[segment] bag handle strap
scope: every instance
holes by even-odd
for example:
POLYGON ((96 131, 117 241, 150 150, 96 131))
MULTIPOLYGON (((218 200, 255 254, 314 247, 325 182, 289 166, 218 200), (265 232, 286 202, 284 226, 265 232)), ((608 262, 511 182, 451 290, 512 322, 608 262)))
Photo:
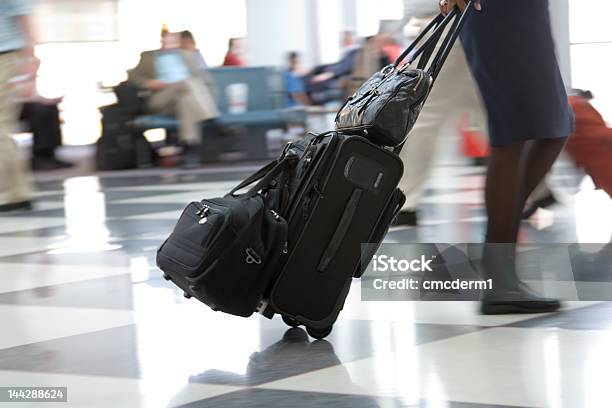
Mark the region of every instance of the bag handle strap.
MULTIPOLYGON (((434 32, 420 50, 415 53, 417 56, 423 53, 424 47, 431 47, 424 61, 419 61, 419 69, 425 67, 443 32, 452 19, 453 22, 451 26, 432 62, 428 70, 431 77, 430 91, 455 43, 465 23, 468 16, 473 12, 474 6, 474 0, 470 0, 462 13, 457 6, 437 25, 434 32)), ((399 155, 407 139, 407 137, 402 143, 394 148, 393 152, 399 155)), ((441 14, 436 17, 432 23, 439 19, 443 15, 441 14)), ((424 31, 430 30, 431 23, 424 31)))
POLYGON ((278 160, 274 160, 255 172, 230 191, 229 195, 234 195, 236 192, 261 179, 277 165, 279 161, 278 160))
POLYGON ((283 157, 282 159, 271 162, 246 179, 228 193, 229 196, 238 197, 253 197, 261 190, 269 185, 276 176, 294 166, 297 160, 297 156, 291 154, 283 157), (254 185, 245 193, 237 195, 236 192, 256 182, 258 182, 254 185))
POLYGON ((419 68, 424 69, 444 32, 449 24, 452 22, 450 30, 445 37, 441 46, 428 70, 435 81, 438 75, 465 23, 467 16, 474 11, 474 1, 470 0, 466 6, 465 12, 461 12, 457 6, 446 16, 442 14, 437 15, 426 27, 403 53, 397 58, 393 65, 397 68, 407 57, 409 65, 424 53, 419 63, 419 68), (425 41, 424 38, 429 35, 425 41))
MULTIPOLYGON (((417 37, 400 55, 392 65, 399 66, 409 55, 423 40, 428 33, 437 28, 437 27, 444 19, 444 15, 440 14, 435 17, 417 37)), ((426 43, 419 47, 421 52, 426 45, 426 43)), ((413 56, 410 61, 414 60, 413 56)))
POLYGON ((467 20, 467 17, 474 12, 474 1, 470 0, 466 6, 464 12, 459 11, 458 7, 454 8, 453 13, 450 13, 449 16, 453 14, 453 23, 449 32, 445 38, 432 63, 430 66, 429 71, 433 79, 432 84, 433 85, 444 64, 463 28, 467 20))

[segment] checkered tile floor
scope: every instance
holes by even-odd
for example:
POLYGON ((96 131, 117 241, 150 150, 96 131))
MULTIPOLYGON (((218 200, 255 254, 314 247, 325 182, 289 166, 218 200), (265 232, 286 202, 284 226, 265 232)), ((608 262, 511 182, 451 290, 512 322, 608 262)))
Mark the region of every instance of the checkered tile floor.
MULTIPOLYGON (((313 342, 302 329, 288 329, 278 317, 271 321, 258 316, 246 320, 214 312, 193 300, 187 302, 179 291, 163 280, 153 261, 156 248, 171 229, 186 201, 222 194, 252 169, 230 171, 183 173, 127 173, 40 182, 37 207, 34 213, 3 215, 0 219, 0 386, 68 386, 68 402, 51 406, 82 407, 382 407, 612 407, 608 376, 612 362, 612 302, 569 302, 559 314, 528 316, 479 316, 473 302, 360 302, 358 281, 330 338, 313 342)), ((484 220, 481 195, 483 169, 452 164, 436 167, 421 210, 419 228, 397 228, 388 233, 387 242, 481 242, 484 220)), ((523 239, 528 242, 609 242, 612 229, 610 198, 588 188, 550 211, 542 212, 523 227, 523 239)), ((553 181, 563 187, 565 177, 562 172, 553 181)))

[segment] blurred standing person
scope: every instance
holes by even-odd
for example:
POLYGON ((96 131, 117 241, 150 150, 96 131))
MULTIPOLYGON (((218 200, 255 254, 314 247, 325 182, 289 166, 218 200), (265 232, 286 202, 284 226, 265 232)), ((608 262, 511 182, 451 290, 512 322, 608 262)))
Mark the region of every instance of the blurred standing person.
MULTIPOLYGON (((20 72, 19 62, 34 57, 34 42, 30 24, 31 5, 28 1, 18 0, 2 0, 0 4, 0 212, 19 210, 28 210, 32 208, 29 180, 29 174, 23 162, 19 160, 18 148, 12 136, 16 126, 19 113, 19 107, 16 101, 12 81, 18 75, 31 75, 33 72, 20 72)), ((26 68, 32 64, 25 64, 26 68)))
MULTIPOLYGON (((406 203, 396 218, 394 225, 399 226, 415 226, 419 223, 417 209, 424 194, 426 182, 431 171, 434 156, 440 135, 449 118, 457 122, 462 113, 468 113, 475 130, 486 134, 486 116, 483 105, 474 80, 470 72, 462 46, 457 42, 446 60, 444 68, 440 73, 432 90, 404 146, 400 155, 404 164, 404 174, 400 183, 400 187, 406 195, 406 203)), ((439 13, 438 6, 429 0, 413 0, 408 2, 404 18, 399 25, 396 32, 402 30, 409 21, 414 18, 429 20, 439 13)))
POLYGON ((21 111, 20 119, 28 123, 29 129, 32 133, 33 137, 31 166, 33 171, 46 171, 72 167, 71 163, 56 158, 56 150, 62 143, 62 136, 60 115, 58 105, 64 97, 56 98, 45 98, 38 93, 36 73, 40 65, 40 60, 32 56, 27 63, 31 66, 25 71, 33 73, 29 75, 22 75, 14 82, 15 92, 18 98, 23 104, 21 111))
POLYGON ((286 106, 290 108, 300 106, 305 106, 312 105, 306 93, 303 74, 300 70, 299 55, 297 52, 290 52, 288 55, 288 66, 283 76, 285 90, 287 95, 286 106))
POLYGON ((245 66, 246 64, 242 55, 241 45, 242 39, 236 38, 230 38, 228 42, 228 50, 225 56, 222 66, 245 66))
MULTIPOLYGON (((559 300, 545 298, 533 292, 516 274, 516 245, 522 211, 527 198, 544 178, 557 158, 574 128, 574 120, 556 58, 551 30, 548 0, 530 0, 500 1, 476 0, 475 6, 480 12, 474 13, 467 19, 461 38, 471 70, 480 89, 488 114, 491 151, 485 188, 485 203, 488 216, 485 247, 482 257, 482 264, 486 278, 492 279, 494 289, 485 293, 481 305, 481 313, 488 314, 553 312, 561 307, 559 300)), ((442 12, 447 15, 457 4, 464 11, 468 0, 440 0, 439 5, 442 12)))

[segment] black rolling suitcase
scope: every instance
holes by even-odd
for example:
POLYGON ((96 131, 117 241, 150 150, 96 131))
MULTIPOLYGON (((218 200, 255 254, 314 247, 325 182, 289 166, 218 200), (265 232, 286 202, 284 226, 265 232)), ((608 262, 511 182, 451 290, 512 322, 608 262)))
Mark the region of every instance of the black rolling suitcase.
POLYGON ((305 177, 297 177, 302 182, 287 212, 288 230, 288 251, 268 298, 264 303, 264 316, 272 312, 281 314, 286 322, 291 325, 304 324, 312 337, 322 338, 329 334, 348 293, 353 277, 360 276, 362 269, 362 243, 381 242, 391 221, 403 204, 404 196, 397 187, 403 172, 403 164, 396 154, 361 137, 332 132, 315 138, 310 148, 319 156, 305 156, 299 161, 312 166, 305 177), (323 146, 317 150, 317 145, 323 146))
POLYGON ((370 78, 343 106, 336 119, 337 130, 288 144, 280 158, 255 173, 224 197, 191 203, 186 209, 173 232, 158 251, 157 262, 166 279, 171 280, 185 292, 186 297, 194 296, 213 309, 246 317, 257 311, 269 318, 279 313, 290 326, 305 325, 311 337, 324 338, 329 334, 344 304, 352 279, 360 276, 383 239, 393 219, 404 203, 405 197, 397 187, 403 172, 403 166, 398 154, 428 95, 432 85, 457 36, 466 16, 456 9, 446 17, 439 15, 396 62, 370 78), (416 70, 400 64, 406 56, 410 62, 420 58, 416 70), (442 45, 429 65, 436 46, 443 36, 442 45), (237 192, 250 186, 246 194, 237 192))

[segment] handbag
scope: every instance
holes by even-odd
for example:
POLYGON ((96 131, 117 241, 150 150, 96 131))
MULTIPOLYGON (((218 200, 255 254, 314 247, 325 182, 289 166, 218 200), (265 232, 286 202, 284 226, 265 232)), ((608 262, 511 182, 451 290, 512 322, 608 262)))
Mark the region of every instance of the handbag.
POLYGON ((393 64, 388 65, 368 79, 353 95, 348 98, 338 113, 335 120, 337 130, 347 134, 360 135, 381 146, 401 148, 418 117, 428 95, 469 14, 474 7, 471 0, 462 14, 456 6, 446 17, 441 14, 434 18, 417 38, 397 59, 393 64), (431 58, 439 42, 443 38, 441 45, 432 61, 431 58), (418 65, 412 69, 411 64, 419 57, 418 65))

